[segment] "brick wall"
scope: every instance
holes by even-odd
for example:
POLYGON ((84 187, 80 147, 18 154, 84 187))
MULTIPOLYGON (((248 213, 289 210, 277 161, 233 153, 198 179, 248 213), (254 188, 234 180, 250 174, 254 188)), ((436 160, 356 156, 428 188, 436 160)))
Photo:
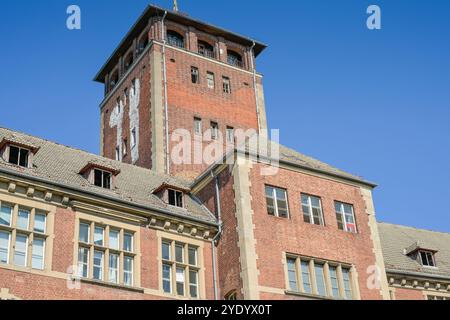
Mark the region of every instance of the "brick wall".
POLYGON ((398 288, 396 287, 394 292, 395 298, 395 300, 424 300, 425 298, 422 292, 423 291, 413 289, 403 288, 398 288))

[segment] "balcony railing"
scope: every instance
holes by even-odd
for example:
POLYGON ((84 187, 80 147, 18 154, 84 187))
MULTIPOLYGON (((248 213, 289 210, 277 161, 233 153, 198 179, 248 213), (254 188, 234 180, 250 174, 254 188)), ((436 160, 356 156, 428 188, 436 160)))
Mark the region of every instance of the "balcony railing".
POLYGON ((228 60, 227 60, 229 65, 235 66, 240 68, 244 68, 244 64, 243 61, 236 59, 228 58, 228 60))
POLYGON ((174 37, 168 37, 167 41, 169 45, 180 48, 185 49, 184 40, 174 37))
POLYGON ((198 53, 203 56, 209 58, 214 59, 216 58, 215 55, 214 51, 210 50, 203 49, 199 49, 199 52, 198 53))

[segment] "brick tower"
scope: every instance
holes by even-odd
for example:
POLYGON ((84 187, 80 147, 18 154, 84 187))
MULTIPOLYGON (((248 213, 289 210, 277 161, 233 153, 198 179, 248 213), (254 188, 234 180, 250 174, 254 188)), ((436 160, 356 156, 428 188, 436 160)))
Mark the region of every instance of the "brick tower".
POLYGON ((168 11, 155 6, 149 6, 137 21, 96 76, 95 80, 105 84, 105 97, 100 106, 101 114, 101 152, 103 156, 151 169, 157 172, 192 178, 201 173, 209 165, 191 155, 191 161, 184 163, 173 162, 171 155, 177 138, 173 136, 176 130, 183 129, 184 136, 194 144, 206 145, 204 140, 233 141, 234 129, 252 129, 263 134, 267 129, 262 77, 255 69, 255 59, 265 49, 265 45, 248 38, 191 18, 175 11, 168 11))

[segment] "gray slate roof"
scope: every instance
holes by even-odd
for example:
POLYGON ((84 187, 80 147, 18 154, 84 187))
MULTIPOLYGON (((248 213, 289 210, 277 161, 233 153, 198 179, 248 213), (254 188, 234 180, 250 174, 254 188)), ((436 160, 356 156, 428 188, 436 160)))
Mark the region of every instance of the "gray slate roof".
POLYGON ((37 178, 44 179, 50 182, 78 189, 100 196, 107 196, 151 209, 158 209, 168 211, 173 214, 208 222, 215 222, 215 218, 210 212, 191 197, 186 197, 186 209, 178 208, 167 205, 158 197, 151 192, 164 184, 189 190, 189 182, 169 176, 155 173, 150 170, 112 160, 93 154, 28 135, 0 127, 0 143, 4 138, 39 148, 33 159, 33 168, 27 169, 11 165, 0 158, 0 170, 5 169, 22 173, 31 178, 37 178), (117 169, 121 172, 116 176, 114 189, 108 190, 91 185, 79 172, 90 162, 117 169))
POLYGON ((419 229, 403 226, 384 223, 379 223, 378 225, 382 249, 386 268, 401 271, 418 272, 430 276, 437 275, 450 278, 450 234, 419 229), (439 251, 435 255, 436 264, 437 268, 423 267, 420 263, 404 254, 404 250, 413 246, 418 242, 421 248, 439 251))

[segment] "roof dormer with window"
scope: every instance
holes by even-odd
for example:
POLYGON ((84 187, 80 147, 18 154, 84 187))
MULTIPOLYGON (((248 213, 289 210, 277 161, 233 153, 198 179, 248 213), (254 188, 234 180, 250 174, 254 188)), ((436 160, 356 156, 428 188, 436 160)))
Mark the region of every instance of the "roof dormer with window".
POLYGON ((4 138, 0 143, 0 157, 6 162, 12 165, 17 166, 23 168, 33 168, 33 156, 38 152, 39 148, 29 143, 21 141, 17 141, 13 139, 4 138))
POLYGON ((170 206, 181 208, 185 208, 186 196, 189 191, 176 186, 172 186, 167 184, 163 184, 153 192, 156 195, 165 203, 170 206))
POLYGON ((417 241, 409 247, 404 249, 404 254, 417 261, 421 266, 426 267, 437 268, 435 256, 438 251, 433 249, 428 248, 419 242, 417 241))
POLYGON ((116 176, 120 173, 119 169, 105 164, 101 164, 94 162, 89 162, 80 172, 91 184, 97 187, 110 190, 114 189, 115 185, 115 180, 116 176))

